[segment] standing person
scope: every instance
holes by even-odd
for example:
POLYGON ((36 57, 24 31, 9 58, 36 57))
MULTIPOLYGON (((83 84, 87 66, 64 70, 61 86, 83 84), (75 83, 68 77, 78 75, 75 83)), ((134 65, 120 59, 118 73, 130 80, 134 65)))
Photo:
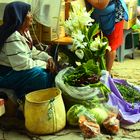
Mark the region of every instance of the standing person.
POLYGON ((128 21, 128 13, 126 5, 124 1, 125 0, 87 0, 89 4, 91 4, 94 8, 94 10, 92 14, 90 15, 96 20, 94 21, 98 22, 101 29, 105 36, 108 38, 110 47, 111 47, 111 51, 107 51, 106 54, 106 62, 107 72, 108 70, 111 75, 111 70, 116 56, 116 52, 117 48, 121 46, 123 39, 123 32, 124 20, 128 21))
POLYGON ((26 94, 32 91, 48 88, 52 86, 53 74, 55 71, 55 64, 52 57, 45 52, 36 49, 33 45, 32 39, 29 32, 29 28, 32 23, 33 19, 30 9, 31 8, 29 4, 22 2, 17 1, 15 2, 8 3, 6 7, 5 7, 3 19, 3 23, 0 27, 0 88, 6 88, 15 90, 17 98, 20 99, 24 98, 25 94, 26 94))

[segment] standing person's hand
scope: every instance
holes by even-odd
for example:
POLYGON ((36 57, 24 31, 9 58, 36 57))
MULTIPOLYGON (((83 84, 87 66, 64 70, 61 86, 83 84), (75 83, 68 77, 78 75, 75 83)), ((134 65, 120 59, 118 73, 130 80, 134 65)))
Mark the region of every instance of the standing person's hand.
POLYGON ((54 62, 52 58, 50 58, 49 60, 48 58, 47 64, 47 68, 50 72, 54 73, 56 71, 56 67, 54 62))
POLYGON ((110 0, 87 0, 87 2, 88 2, 94 7, 101 10, 105 8, 107 8, 105 7, 109 4, 110 0))

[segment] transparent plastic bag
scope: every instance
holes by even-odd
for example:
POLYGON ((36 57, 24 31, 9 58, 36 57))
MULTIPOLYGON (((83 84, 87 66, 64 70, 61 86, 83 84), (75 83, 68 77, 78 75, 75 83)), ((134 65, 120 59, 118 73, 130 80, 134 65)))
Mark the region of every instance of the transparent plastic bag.
POLYGON ((86 113, 80 115, 79 118, 79 126, 81 131, 84 136, 84 137, 89 138, 98 136, 100 133, 100 126, 101 125, 97 124, 97 122, 94 116, 88 112, 84 112, 86 113))
POLYGON ((86 100, 94 98, 95 96, 101 93, 99 88, 97 87, 92 88, 88 85, 83 87, 77 87, 71 86, 67 84, 64 83, 64 80, 63 75, 74 69, 73 67, 68 67, 60 71, 57 75, 55 79, 55 83, 57 87, 61 88, 62 91, 66 94, 75 99, 80 100, 86 100))

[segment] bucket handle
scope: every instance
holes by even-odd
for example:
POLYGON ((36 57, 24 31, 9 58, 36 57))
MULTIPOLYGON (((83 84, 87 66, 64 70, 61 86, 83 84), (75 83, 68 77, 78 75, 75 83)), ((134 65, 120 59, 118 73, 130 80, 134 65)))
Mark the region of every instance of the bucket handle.
POLYGON ((50 99, 49 104, 50 104, 50 108, 48 110, 48 120, 52 119, 53 121, 53 131, 54 133, 56 128, 57 130, 57 124, 55 123, 58 123, 54 120, 56 120, 56 115, 55 111, 54 102, 55 98, 51 98, 53 99, 50 99))
POLYGON ((49 100, 50 107, 48 109, 48 120, 49 120, 53 117, 53 113, 54 103, 53 103, 55 99, 53 98, 49 100))

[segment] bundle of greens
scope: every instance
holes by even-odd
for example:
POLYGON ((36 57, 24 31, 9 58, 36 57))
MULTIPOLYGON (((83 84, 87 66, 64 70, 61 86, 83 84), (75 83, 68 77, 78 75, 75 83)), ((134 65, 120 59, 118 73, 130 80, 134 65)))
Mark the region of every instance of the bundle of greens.
POLYGON ((116 85, 119 91, 123 97, 124 99, 125 100, 130 103, 134 104, 135 103, 140 102, 140 92, 139 91, 135 89, 133 85, 128 85, 124 84, 116 83, 116 85))
POLYGON ((94 62, 94 60, 92 59, 90 60, 89 60, 85 63, 84 63, 72 70, 66 74, 63 75, 64 80, 63 78, 65 84, 67 85, 67 84, 71 86, 77 87, 90 86, 92 88, 98 88, 100 91, 100 95, 98 96, 100 96, 98 100, 102 101, 100 100, 104 99, 102 100, 107 100, 108 98, 108 93, 110 93, 110 89, 104 84, 100 81, 101 73, 101 71, 98 64, 94 62))
POLYGON ((65 75, 64 76, 64 83, 67 83, 72 86, 76 86, 78 87, 96 83, 98 83, 100 79, 101 73, 99 67, 93 60, 94 59, 91 59, 89 60, 85 63, 84 63, 81 65, 77 67, 72 71, 69 73, 65 75))

